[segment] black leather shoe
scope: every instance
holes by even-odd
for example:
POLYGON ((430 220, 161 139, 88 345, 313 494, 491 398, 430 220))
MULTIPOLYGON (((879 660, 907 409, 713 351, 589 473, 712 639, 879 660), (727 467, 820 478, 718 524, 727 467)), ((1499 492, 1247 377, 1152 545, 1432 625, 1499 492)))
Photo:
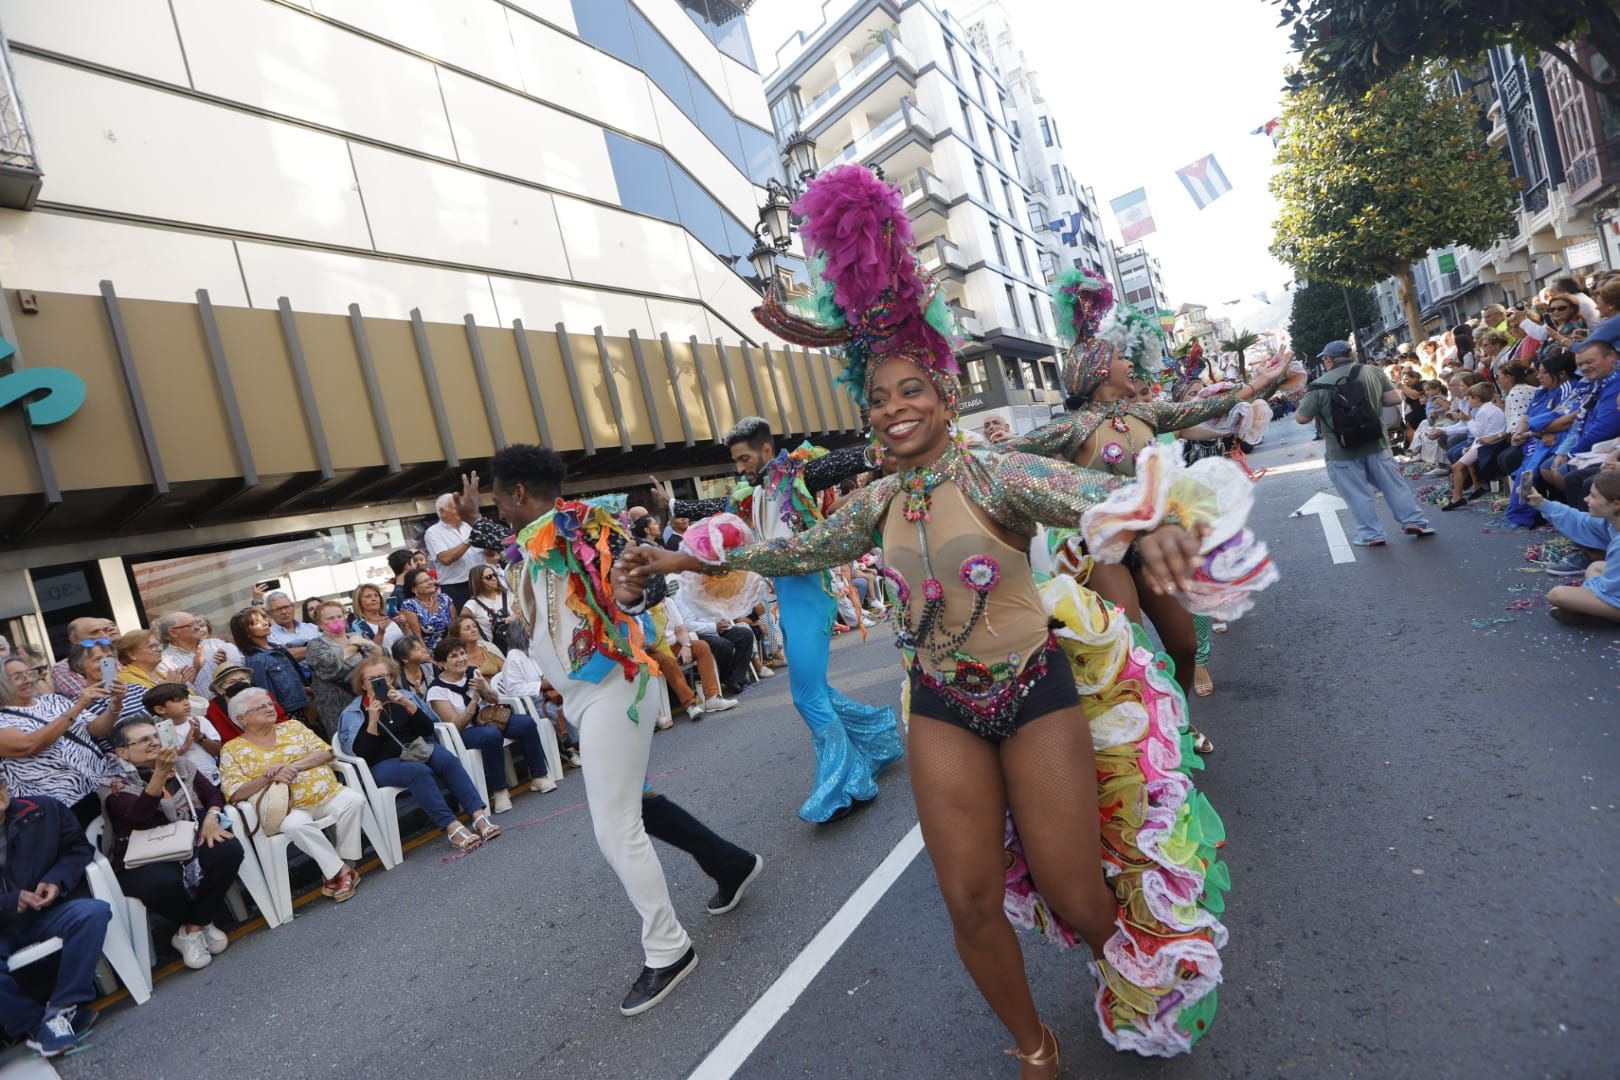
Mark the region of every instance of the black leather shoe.
POLYGON ((659 969, 644 967, 621 1005, 621 1013, 626 1016, 634 1016, 651 1009, 663 1000, 698 965, 695 948, 690 948, 675 964, 659 969))
POLYGON ((752 866, 746 875, 733 885, 721 885, 715 894, 708 900, 707 910, 710 915, 721 915, 733 910, 740 902, 747 887, 757 878, 764 868, 764 859, 755 853, 752 866))

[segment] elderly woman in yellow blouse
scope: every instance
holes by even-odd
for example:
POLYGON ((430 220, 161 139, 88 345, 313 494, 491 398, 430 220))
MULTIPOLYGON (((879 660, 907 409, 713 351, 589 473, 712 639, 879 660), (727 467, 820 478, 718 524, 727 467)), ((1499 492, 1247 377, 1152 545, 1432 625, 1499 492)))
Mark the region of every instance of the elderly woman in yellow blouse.
POLYGON ((222 788, 232 803, 250 800, 271 783, 289 783, 289 809, 279 831, 317 863, 323 878, 322 894, 341 902, 353 897, 361 876, 352 864, 361 856, 361 824, 365 801, 360 793, 342 785, 328 763, 334 758, 331 747, 296 719, 277 724, 274 702, 266 690, 251 687, 230 699, 229 718, 242 729, 242 734, 223 745, 221 757, 222 788), (314 821, 328 815, 336 820, 336 849, 314 821))

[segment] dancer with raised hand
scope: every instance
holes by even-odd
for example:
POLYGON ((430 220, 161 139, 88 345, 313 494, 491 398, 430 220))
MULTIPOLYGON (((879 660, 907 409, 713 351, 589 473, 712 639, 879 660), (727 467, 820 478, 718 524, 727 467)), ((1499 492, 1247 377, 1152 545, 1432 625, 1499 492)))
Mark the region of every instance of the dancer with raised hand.
MULTIPOLYGON (((660 1003, 697 965, 697 953, 675 914, 650 833, 691 852, 721 887, 707 909, 714 915, 730 911, 763 867, 763 860, 719 838, 666 798, 646 795, 646 775, 657 708, 645 692, 657 667, 646 652, 642 612, 664 599, 667 590, 662 578, 621 574, 613 562, 629 535, 625 521, 599 504, 561 500, 567 468, 558 453, 537 445, 511 445, 497 452, 491 462, 497 511, 514 532, 522 560, 512 569, 512 591, 534 662, 562 697, 567 716, 579 731, 581 765, 595 838, 641 918, 645 964, 620 1007, 623 1015, 637 1015, 660 1003)), ((504 543, 505 529, 476 515, 477 475, 472 473, 463 484, 463 519, 476 521, 471 535, 474 547, 504 543)))
POLYGON ((966 447, 954 425, 958 391, 947 319, 937 283, 920 275, 900 194, 857 165, 823 172, 797 204, 807 249, 826 264, 814 311, 839 313, 836 325, 817 324, 771 295, 756 316, 779 337, 813 346, 843 345, 846 383, 870 413, 875 445, 895 471, 855 493, 831 518, 799 534, 700 558, 653 548, 628 549, 621 563, 639 576, 720 567, 777 575, 805 574, 851 560, 875 544, 882 547, 896 598, 893 616, 909 674, 911 780, 925 841, 950 915, 958 952, 988 1003, 1013 1035, 1025 1078, 1053 1076, 1060 1062, 1056 1035, 1039 1020, 1009 916, 1070 946, 1084 940, 1096 961, 1098 1019, 1113 1046, 1165 1056, 1187 1050, 1210 1023, 1225 933, 1216 917, 1227 878, 1214 855, 1221 825, 1185 776, 1184 697, 1122 614, 1061 575, 1037 591, 1027 551, 1038 524, 1074 527, 1093 508, 1105 509, 1099 543, 1115 544, 1119 520, 1132 520, 1146 575, 1156 589, 1193 596, 1234 587, 1213 577, 1200 537, 1207 530, 1242 551, 1248 538, 1190 476, 1166 476, 1167 484, 1134 484, 1117 496, 1132 506, 1104 502, 1125 480, 1044 458, 966 447))
MULTIPOLYGON (((894 709, 855 702, 829 685, 830 648, 838 601, 834 576, 826 570, 774 576, 793 702, 811 732, 817 766, 812 791, 797 812, 803 820, 821 825, 838 819, 878 795, 877 776, 902 755, 894 709)), ((805 445, 794 451, 777 451, 769 423, 758 416, 741 420, 725 437, 737 472, 746 479, 727 499, 671 500, 673 516, 697 520, 728 511, 741 517, 761 540, 795 536, 823 519, 818 495, 874 467, 861 446, 827 452, 805 445)))

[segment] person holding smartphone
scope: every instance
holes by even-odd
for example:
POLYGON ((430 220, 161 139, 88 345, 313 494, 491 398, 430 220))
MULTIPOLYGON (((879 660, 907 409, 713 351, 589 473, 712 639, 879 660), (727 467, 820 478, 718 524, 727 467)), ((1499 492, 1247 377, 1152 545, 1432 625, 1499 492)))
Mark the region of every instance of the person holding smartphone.
POLYGON ((480 750, 492 812, 499 814, 511 809, 510 795, 507 787, 504 744, 506 738, 514 738, 522 749, 531 771, 530 791, 545 793, 556 790, 555 780, 545 774, 547 766, 536 720, 521 713, 513 712, 503 730, 492 724, 479 722, 480 713, 485 707, 500 705, 499 696, 482 673, 471 667, 465 645, 458 638, 446 637, 435 647, 434 656, 439 672, 429 688, 427 699, 439 719, 456 727, 468 747, 480 750))
POLYGON ((357 695, 339 720, 339 743, 366 761, 377 784, 408 788, 433 824, 444 830, 449 843, 459 851, 469 851, 501 835, 500 827, 490 820, 486 804, 457 756, 436 742, 434 728, 435 712, 425 701, 400 686, 398 665, 381 656, 368 659, 353 672, 352 687, 357 695), (447 787, 460 808, 473 814, 472 830, 460 822, 440 790, 447 787), (424 760, 419 756, 423 748, 431 752, 424 760))

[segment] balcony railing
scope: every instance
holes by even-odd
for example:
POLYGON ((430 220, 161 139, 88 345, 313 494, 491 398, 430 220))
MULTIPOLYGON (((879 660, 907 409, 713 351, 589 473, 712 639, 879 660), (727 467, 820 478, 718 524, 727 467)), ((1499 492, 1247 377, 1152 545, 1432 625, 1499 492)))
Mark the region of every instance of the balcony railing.
POLYGON ((18 209, 31 209, 41 187, 42 173, 12 72, 8 44, 0 35, 0 205, 18 209))
POLYGON ((941 179, 926 169, 919 169, 915 175, 908 177, 901 182, 900 187, 905 203, 909 207, 914 202, 926 196, 931 196, 948 202, 950 197, 948 190, 941 179))
POLYGON ((1550 189, 1549 180, 1545 179, 1538 184, 1524 192, 1522 198, 1523 207, 1527 214, 1534 215, 1544 211, 1549 207, 1550 189))
POLYGON ((914 71, 917 65, 910 52, 897 39, 891 38, 871 48, 858 59, 853 66, 831 85, 808 102, 802 114, 801 123, 807 125, 812 123, 838 100, 848 93, 875 69, 891 60, 903 61, 914 71))
POLYGON ((923 267, 931 272, 949 267, 958 270, 965 270, 967 265, 958 246, 949 237, 942 235, 921 245, 919 252, 923 267))
POLYGON ((899 108, 825 164, 824 169, 860 159, 883 144, 896 133, 899 128, 908 123, 932 137, 933 129, 924 112, 917 106, 903 102, 899 108))

